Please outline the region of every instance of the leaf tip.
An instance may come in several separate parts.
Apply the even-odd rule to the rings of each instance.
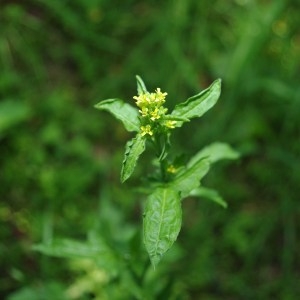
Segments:
[[[150,255],[150,260],[152,265],[154,269],[155,270],[157,266],[161,259],[161,256],[155,255],[151,256]]]
[[[215,80],[213,84],[217,89],[218,90],[219,90],[220,95],[221,93],[222,80],[223,79],[219,78]]]
[[[94,104],[93,107],[97,109],[99,109],[101,104],[101,101],[100,103]]]
[[[121,176],[121,183],[124,184],[127,179],[128,178],[122,178]]]
[[[121,173],[120,180],[122,184],[129,178],[129,176],[125,174],[123,169],[122,167]]]

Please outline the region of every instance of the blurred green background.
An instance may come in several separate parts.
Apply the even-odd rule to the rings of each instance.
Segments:
[[[154,275],[155,299],[300,299],[300,187],[300,1],[237,0],[233,1],[215,0],[118,1],[98,0],[1,0],[0,5],[0,298],[12,300],[37,299],[137,299],[117,279],[108,280],[104,272],[87,263],[48,257],[31,250],[32,245],[41,242],[48,243],[55,237],[84,238],[91,227],[106,231],[108,238],[126,231],[127,225],[137,229],[142,225],[141,197],[132,191],[142,172],[141,166],[133,179],[122,187],[119,180],[124,145],[131,136],[110,115],[96,110],[92,106],[103,99],[118,97],[132,103],[136,90],[135,74],[140,74],[150,91],[158,87],[168,92],[169,108],[207,87],[216,78],[223,78],[222,94],[218,104],[201,119],[175,131],[174,148],[190,155],[213,141],[227,142],[242,154],[238,162],[223,163],[216,166],[205,180],[205,185],[217,189],[228,202],[229,208],[225,210],[205,200],[185,199],[183,227],[174,252]],[[112,285],[115,295],[108,298],[106,291]]]

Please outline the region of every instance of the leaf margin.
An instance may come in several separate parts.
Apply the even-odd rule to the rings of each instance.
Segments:
[[[142,136],[142,135],[138,133],[137,135],[126,143],[124,157],[122,164],[121,175],[121,182],[124,183],[132,174],[135,168],[138,159],[141,154],[145,151],[146,145],[146,138]]]
[[[103,100],[93,106],[97,109],[107,111],[110,113],[116,118],[122,122],[126,130],[130,132],[139,131],[140,123],[139,117],[139,113],[137,109],[129,104],[118,98],[113,98],[109,99]]]
[[[143,225],[143,237],[145,246],[150,258],[150,260],[154,268],[155,268],[162,258],[165,253],[170,249],[176,240],[181,229],[182,221],[182,211],[180,198],[180,194],[176,191],[166,186],[162,186],[155,189],[153,193],[148,196],[144,212]],[[166,235],[161,236],[166,229],[167,228],[174,231]],[[172,226],[170,228],[170,218],[174,217]],[[159,205],[160,210],[157,210],[157,205]],[[155,222],[158,217],[159,222]],[[162,194],[163,199],[159,198]],[[164,226],[167,222],[168,227]],[[168,209],[166,210],[166,205],[168,205]],[[158,228],[155,228],[156,224]],[[154,242],[151,240],[154,239]]]

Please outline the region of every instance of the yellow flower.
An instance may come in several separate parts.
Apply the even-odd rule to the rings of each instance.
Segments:
[[[140,127],[141,131],[141,135],[144,136],[147,134],[149,134],[151,136],[153,135],[153,131],[151,130],[151,126],[149,125],[145,125],[147,126],[142,126]]]
[[[168,174],[169,173],[173,173],[172,174],[176,173],[177,169],[172,165],[169,165],[167,169]]]
[[[145,107],[149,108],[152,107],[152,109],[162,106],[165,101],[165,96],[166,98],[167,93],[162,93],[160,89],[161,88],[157,88],[155,92],[156,93],[144,93],[138,96],[135,96],[132,98],[136,100],[136,105],[141,108]]]
[[[149,114],[151,115],[150,119],[153,121],[160,118],[161,117],[159,113],[159,109],[157,107]]]
[[[132,97],[136,100],[136,105],[141,108],[146,105],[147,105],[148,101],[147,98],[147,94],[142,94],[138,96],[136,96]]]
[[[165,102],[165,98],[167,94],[166,92],[164,93],[161,92],[160,88],[157,88],[156,91],[156,98],[157,102],[161,102],[163,103]]]
[[[172,120],[168,120],[165,122],[165,126],[171,129],[175,128],[175,126],[177,122],[177,121]]]
[[[142,117],[144,117],[148,116],[149,110],[147,107],[144,107],[140,110],[138,111],[141,113]]]

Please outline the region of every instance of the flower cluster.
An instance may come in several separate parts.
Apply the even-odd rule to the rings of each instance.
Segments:
[[[175,128],[176,121],[170,120],[164,120],[164,116],[165,116],[167,112],[167,108],[163,107],[167,93],[161,92],[160,88],[156,88],[155,93],[143,93],[138,96],[133,97],[136,101],[136,105],[140,108],[139,112],[140,112],[142,119],[142,123],[144,125],[140,127],[142,136],[149,134],[151,137],[153,134],[153,126],[159,122],[162,126],[169,128]]]

